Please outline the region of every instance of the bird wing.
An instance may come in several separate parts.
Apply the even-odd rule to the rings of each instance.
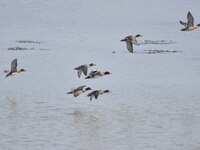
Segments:
[[[76,97],[80,95],[80,92],[74,92],[74,97]]]
[[[180,20],[180,24],[186,26],[187,26],[187,23]]]
[[[92,100],[94,96],[95,95],[93,95],[95,91],[90,92],[87,96],[90,97],[90,101],[92,101]]]
[[[95,95],[91,95],[90,97],[90,101],[92,101],[92,100],[94,96]]]
[[[187,24],[187,26],[190,27],[190,26],[194,26],[194,19],[191,13],[189,11],[187,15],[187,21],[188,19]]]
[[[85,85],[81,86],[80,86],[74,90],[78,91],[81,90],[85,87],[87,86]]]
[[[94,94],[95,99],[97,99],[99,95],[99,92],[97,90]]]
[[[97,70],[93,70],[89,73],[89,77],[91,77],[91,78],[95,76],[99,71],[100,70],[95,69]]]
[[[89,76],[91,77],[96,70],[92,70],[91,72],[90,70]]]
[[[128,36],[124,39],[126,39],[130,41],[134,40],[133,39],[133,36],[131,35]]]
[[[80,78],[80,77],[82,73],[82,69],[79,69],[77,72],[78,77]]]
[[[129,52],[133,53],[133,45],[131,41],[127,40],[126,43],[127,48],[129,51]]]
[[[97,99],[99,94],[98,95],[98,90],[96,90],[91,92],[86,96],[90,97],[90,100],[91,102],[94,96],[96,100]]]
[[[101,76],[101,71],[100,70],[96,70],[93,72],[93,76]]]
[[[87,76],[87,69],[88,71],[87,67],[83,67],[82,72],[83,70],[84,75]]]
[[[14,59],[11,64],[11,72],[17,72],[17,59]]]
[[[74,70],[78,70],[83,68],[84,65],[81,65],[75,68],[74,69]]]

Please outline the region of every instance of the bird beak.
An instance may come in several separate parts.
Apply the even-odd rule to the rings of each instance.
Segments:
[[[120,40],[123,41],[125,41],[125,39]]]

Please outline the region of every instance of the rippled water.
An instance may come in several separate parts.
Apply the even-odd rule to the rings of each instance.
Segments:
[[[186,15],[189,10],[193,14],[196,23],[200,23],[199,1],[195,0],[189,1],[169,1],[134,1],[130,0],[120,1],[81,1],[77,0],[71,1],[55,1],[24,0],[14,1],[8,0],[0,3],[1,18],[0,27],[1,36],[0,45],[0,69],[1,73],[0,80],[0,150],[42,150],[46,149],[61,150],[86,150],[90,149],[105,150],[143,150],[200,150],[200,131],[199,127],[200,121],[200,54],[199,47],[200,29],[190,32],[180,32],[181,26],[178,20],[186,20]],[[76,71],[72,69],[85,63],[94,63],[98,65],[89,69],[99,69],[112,72],[112,75],[92,80],[85,80],[83,75],[79,80]],[[109,89],[111,93],[100,95],[98,99],[90,102],[86,92],[75,99],[72,95],[66,94],[71,88],[86,85],[94,89]],[[128,52],[124,43],[119,41],[125,36],[139,33],[143,35],[139,40],[140,46],[134,46],[136,53],[132,54]],[[28,70],[16,76],[5,78],[4,70],[10,68],[10,63],[14,58],[18,58],[18,67]]]

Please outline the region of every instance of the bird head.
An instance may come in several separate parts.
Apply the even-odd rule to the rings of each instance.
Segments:
[[[104,72],[104,75],[107,75],[112,74],[108,71]]]
[[[89,66],[96,66],[96,64],[92,63],[90,63]]]
[[[91,90],[93,90],[89,87],[85,88],[86,91]]]
[[[20,69],[19,72],[23,72],[27,70],[24,69]]]
[[[138,34],[134,37],[138,38],[136,37],[142,37],[142,35],[141,34]]]
[[[104,93],[108,93],[112,91],[106,90],[104,90]]]

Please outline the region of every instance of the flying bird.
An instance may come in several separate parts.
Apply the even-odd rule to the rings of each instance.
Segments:
[[[187,18],[187,22],[180,21],[180,24],[185,26],[186,27],[180,30],[183,31],[191,31],[197,29],[199,26],[200,28],[200,24],[194,25],[194,19],[191,13],[189,12],[188,11]]]
[[[87,64],[79,66],[73,69],[76,70],[77,70],[77,74],[80,79],[82,72],[83,72],[85,76],[87,76],[87,72],[88,68],[92,66],[96,66],[96,64],[92,63],[88,64]]]
[[[101,77],[105,75],[109,75],[112,74],[108,71],[106,71],[104,72],[97,69],[98,70],[92,70],[89,74],[85,79],[88,79]]]
[[[19,74],[21,72],[27,71],[24,69],[17,70],[17,64],[18,66],[17,61],[17,59],[14,59],[11,63],[11,70],[10,71],[6,70],[4,72],[8,74],[4,77],[12,76],[10,75]]]
[[[101,90],[95,90],[89,93],[87,96],[90,97],[90,101],[92,101],[93,98],[97,99],[99,95],[101,95],[105,93],[109,93],[111,91],[107,90],[103,90],[99,89]]]
[[[133,53],[134,52],[133,47],[133,43],[135,45],[139,45],[137,39],[135,38],[142,37],[142,35],[138,34],[134,36],[132,35],[130,35],[121,40],[121,41],[125,41],[126,43],[127,48],[130,53]]]
[[[91,88],[90,87],[86,87],[86,85],[82,85],[84,86],[81,86],[67,93],[68,94],[73,94],[74,96],[75,97],[76,97],[85,92],[89,90],[91,90]]]

